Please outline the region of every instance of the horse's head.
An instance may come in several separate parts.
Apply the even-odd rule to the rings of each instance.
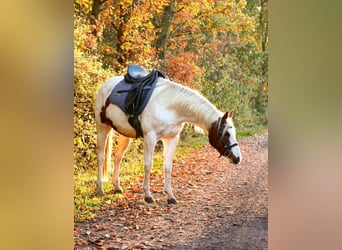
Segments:
[[[222,116],[224,117],[219,117],[217,121],[213,123],[209,132],[209,141],[212,146],[217,149],[221,156],[219,157],[224,156],[230,160],[235,164],[239,164],[241,162],[242,158],[241,154],[240,149],[236,140],[236,133],[232,118],[233,116],[233,111],[228,111]]]

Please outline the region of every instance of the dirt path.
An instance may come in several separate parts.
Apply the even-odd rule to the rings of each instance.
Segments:
[[[93,220],[75,224],[75,249],[267,249],[268,237],[267,232],[268,228],[267,193],[268,189],[267,176],[268,154],[268,133],[259,136],[240,139],[240,146],[244,159],[240,166],[233,165],[223,158],[218,159],[218,153],[208,145],[203,148],[197,148],[181,162],[174,163],[173,178],[173,189],[179,203],[178,205],[167,205],[166,196],[163,192],[163,177],[157,176],[151,176],[151,190],[157,202],[152,205],[143,203],[143,194],[140,183],[125,192],[127,198],[118,203],[106,206]]]

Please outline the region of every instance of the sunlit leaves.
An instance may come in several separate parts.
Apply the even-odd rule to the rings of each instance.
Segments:
[[[222,32],[232,34],[242,42],[254,41],[253,32],[255,28],[255,20],[248,16],[244,10],[247,4],[246,0],[237,1],[233,0],[164,0],[160,1],[152,0],[142,0],[136,1],[126,0],[118,1],[104,1],[101,6],[101,10],[96,21],[96,28],[99,41],[97,53],[101,53],[106,67],[111,67],[121,73],[128,63],[137,63],[149,69],[163,65],[164,70],[172,68],[169,74],[173,79],[181,79],[184,84],[193,85],[194,75],[198,74],[198,51],[210,41],[212,36]],[[77,0],[75,4],[84,6],[84,12],[87,12],[93,1]],[[164,27],[165,33],[161,32],[163,18],[166,14],[171,22],[170,27]],[[166,36],[166,44],[161,47],[159,43],[161,36]],[[190,74],[184,79],[183,69],[190,69]],[[94,46],[94,42],[88,42],[87,47]],[[188,55],[192,55],[191,60]],[[166,8],[169,5],[171,9]]]

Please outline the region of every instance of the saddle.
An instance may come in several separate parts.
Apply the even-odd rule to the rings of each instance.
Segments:
[[[127,83],[133,83],[140,80],[140,79],[145,77],[149,74],[140,66],[135,64],[132,64],[128,66],[127,73],[125,76],[125,79]]]
[[[116,85],[109,97],[110,102],[115,104],[119,106],[123,112],[129,115],[128,121],[132,127],[136,129],[136,138],[144,136],[142,131],[140,122],[137,116],[142,113],[148,102],[153,92],[155,86],[157,82],[158,77],[162,77],[168,79],[168,76],[162,72],[156,69],[149,73],[148,73],[141,67],[135,64],[130,64],[128,68],[123,80]]]

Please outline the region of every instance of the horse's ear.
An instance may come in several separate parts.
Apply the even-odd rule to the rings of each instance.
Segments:
[[[234,111],[233,110],[231,111],[226,112],[228,113],[228,117],[231,118],[233,117]]]
[[[233,116],[234,111],[230,111],[226,112],[222,118],[222,121],[224,121],[229,117],[230,118],[234,117]]]
[[[222,118],[222,121],[225,121],[227,118],[229,114],[229,111],[225,113]]]

